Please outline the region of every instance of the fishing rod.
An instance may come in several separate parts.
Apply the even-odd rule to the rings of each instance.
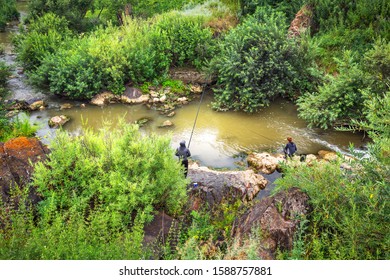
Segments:
[[[193,135],[197,120],[199,114],[200,108],[203,98],[205,91],[205,85],[203,85],[202,93],[200,101],[198,107],[196,116],[194,122],[192,130],[188,144],[188,149],[190,146],[191,140]]]

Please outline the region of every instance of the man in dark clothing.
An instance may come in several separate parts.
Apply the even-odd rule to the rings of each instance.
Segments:
[[[185,177],[187,177],[188,169],[188,157],[192,156],[188,148],[186,148],[185,142],[184,140],[180,142],[180,146],[181,147],[177,148],[175,155],[179,157],[179,161],[181,159],[182,164],[184,167],[184,173]]]
[[[290,137],[287,138],[288,142],[285,147],[284,150],[285,156],[286,154],[286,158],[287,160],[287,156],[291,158],[292,158],[292,157],[295,153],[297,150],[297,148],[294,142],[292,142],[292,138]]]

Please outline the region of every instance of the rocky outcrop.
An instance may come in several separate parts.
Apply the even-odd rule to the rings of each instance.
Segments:
[[[295,37],[299,36],[303,33],[305,33],[307,29],[311,27],[312,23],[313,12],[313,8],[309,5],[306,5],[302,7],[302,8],[296,15],[294,19],[291,23],[289,28],[288,33],[290,37]]]
[[[0,191],[3,202],[7,203],[10,199],[11,193],[11,188],[16,185],[23,189],[29,182],[33,173],[33,164],[39,161],[45,160],[46,156],[49,152],[48,148],[41,143],[38,139],[34,138],[19,137],[0,144]],[[39,199],[34,189],[30,189],[29,199],[35,204]]]
[[[233,237],[240,242],[244,243],[252,232],[260,229],[262,233],[262,240],[260,240],[260,246],[257,251],[258,255],[261,259],[275,259],[275,254],[277,249],[286,250],[291,250],[293,245],[293,238],[301,219],[310,213],[309,198],[306,194],[296,188],[292,188],[287,191],[280,192],[273,197],[268,197],[261,200],[253,207],[235,221],[232,232]]]
[[[223,201],[234,201],[239,199],[243,201],[248,201],[253,199],[261,189],[265,188],[267,181],[263,176],[256,174],[253,170],[237,171],[218,171],[212,170],[206,167],[199,167],[196,163],[192,163],[189,167],[188,176],[191,182],[191,188],[190,197],[191,204],[190,209],[197,210],[203,206],[207,206],[211,208],[215,205],[219,204]],[[195,182],[197,187],[193,188]]]

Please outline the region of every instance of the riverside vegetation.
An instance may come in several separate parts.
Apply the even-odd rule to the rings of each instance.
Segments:
[[[179,66],[193,67],[214,77],[214,105],[215,110],[240,110],[250,113],[267,106],[278,96],[297,103],[299,114],[312,127],[348,129],[367,132],[372,141],[369,145],[366,158],[356,161],[350,170],[341,170],[338,162],[310,167],[285,168],[285,176],[277,181],[276,191],[297,186],[309,195],[313,210],[307,217],[303,217],[291,251],[279,251],[279,259],[389,259],[390,234],[388,228],[389,221],[390,153],[390,56],[389,29],[390,3],[386,1],[281,0],[159,1],[157,5],[150,5],[149,1],[77,1],[64,12],[68,0],[31,0],[27,24],[14,39],[18,58],[33,83],[55,94],[77,99],[88,99],[105,89],[121,95],[126,83],[138,86],[163,84],[169,81],[169,69]],[[144,224],[150,222],[153,213],[162,210],[180,218],[186,199],[186,181],[181,177],[180,166],[173,160],[168,138],[154,136],[142,137],[134,126],[121,125],[116,131],[85,132],[83,136],[71,140],[65,132],[60,132],[54,141],[48,162],[37,165],[31,185],[39,190],[44,200],[34,208],[20,198],[27,196],[15,187],[13,207],[1,207],[0,259],[142,259],[150,257],[151,252],[141,250]],[[239,258],[240,253],[230,235],[232,221],[246,206],[225,203],[215,213],[193,212],[173,238],[176,245],[175,251],[164,243],[162,259],[206,259]],[[298,36],[288,36],[288,27],[295,15],[305,5],[305,15],[311,18],[310,28]],[[248,247],[242,247],[248,258],[256,258],[256,247],[261,236],[251,236]],[[8,69],[0,64],[0,87],[4,90]],[[224,242],[215,250],[206,250],[207,245],[219,240]],[[1,128],[14,126],[5,117],[1,117]]]

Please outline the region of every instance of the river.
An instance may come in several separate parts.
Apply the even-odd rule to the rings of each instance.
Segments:
[[[248,114],[237,112],[217,112],[211,109],[212,93],[208,91],[201,105],[190,147],[192,158],[207,166],[217,168],[238,168],[237,164],[246,153],[253,151],[281,152],[288,136],[292,137],[298,148],[298,153],[316,153],[322,149],[338,151],[346,153],[351,142],[356,147],[363,146],[362,135],[349,132],[340,132],[332,130],[309,129],[306,122],[298,118],[296,106],[288,101],[280,99],[273,102],[271,106],[255,114]],[[172,138],[171,147],[176,148],[181,140],[189,141],[200,99],[196,99],[189,104],[177,109],[175,116],[169,118],[154,110],[149,109],[144,105],[136,105],[114,104],[102,107],[87,104],[85,108],[80,107],[80,102],[66,100],[51,97],[46,99],[50,106],[46,110],[33,112],[28,116],[32,122],[39,125],[38,135],[45,143],[49,144],[56,130],[48,127],[48,120],[53,116],[66,113],[72,120],[64,126],[65,130],[75,135],[79,134],[84,125],[93,129],[100,129],[105,122],[116,124],[119,118],[123,118],[126,122],[131,123],[139,119],[147,117],[151,120],[140,129],[146,135],[153,133],[164,135],[169,134]],[[26,78],[21,71],[14,70],[14,74],[10,82],[13,99],[39,99],[45,97],[43,93],[30,87],[26,82]],[[0,33],[0,43],[6,44],[6,55],[1,58],[6,60],[10,64],[15,64],[15,59],[10,42],[10,32],[18,31],[14,25],[7,29],[7,33]],[[168,128],[159,128],[163,121],[168,119],[175,125]],[[26,2],[18,3],[18,8],[22,12],[22,16],[26,14]],[[73,108],[60,111],[59,106],[64,103],[71,103]]]

